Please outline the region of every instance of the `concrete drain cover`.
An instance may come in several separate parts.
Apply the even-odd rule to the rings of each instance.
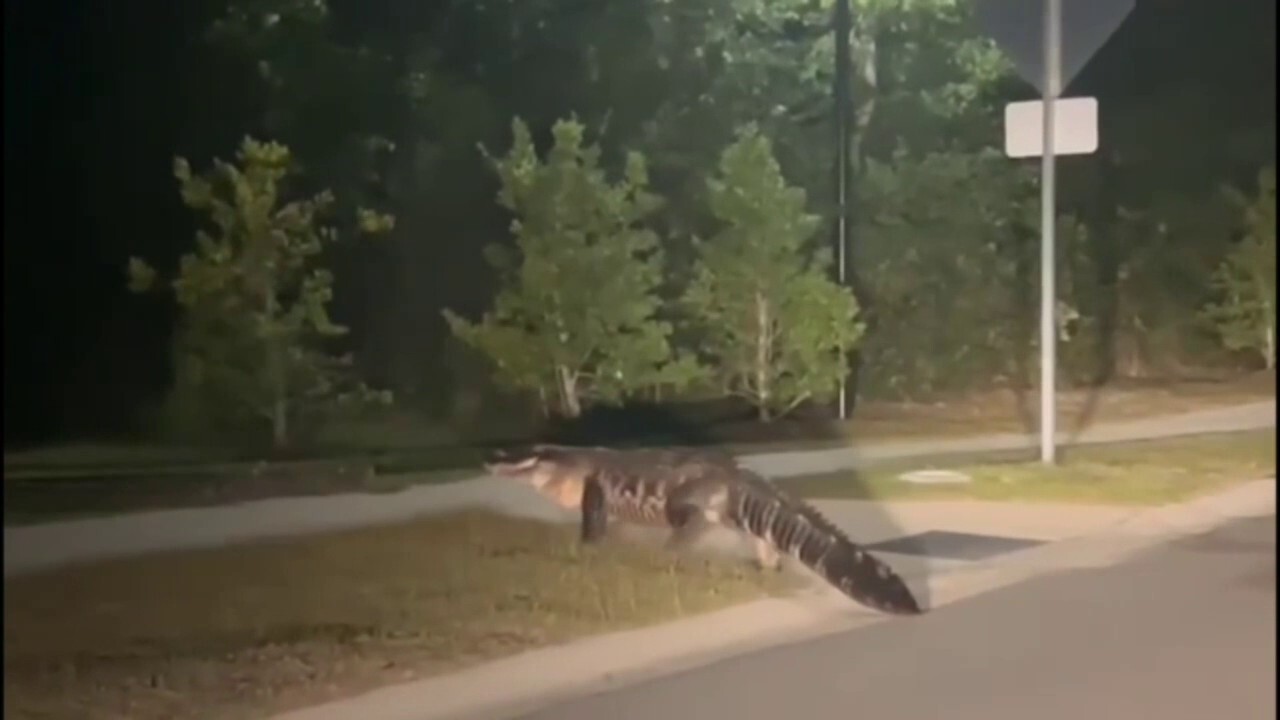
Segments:
[[[1045,544],[1045,541],[1026,538],[1015,538],[935,530],[868,545],[869,550],[928,557],[947,560],[978,561],[985,560],[996,556]]]
[[[948,470],[918,470],[899,474],[898,479],[905,482],[917,484],[962,484],[971,482],[972,478],[968,475],[960,472]]]

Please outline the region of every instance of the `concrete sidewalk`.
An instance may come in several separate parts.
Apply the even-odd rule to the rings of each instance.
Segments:
[[[394,494],[342,494],[323,496],[278,498],[226,506],[152,511],[4,528],[4,574],[8,576],[70,562],[228,544],[269,537],[299,535],[397,522],[419,516],[471,507],[485,507],[509,514],[551,519],[567,517],[524,487],[496,478],[482,476],[453,483],[416,486]],[[1034,447],[1034,437],[1021,435],[996,435],[987,437],[878,444],[861,448],[757,454],[739,457],[743,465],[775,478],[854,468],[868,462],[969,452],[998,451]],[[1099,426],[1083,433],[1076,443],[1106,442],[1275,427],[1276,402],[1272,401]],[[862,513],[867,519],[879,514],[879,521],[863,520],[858,527],[891,524],[880,502]]]
[[[795,643],[880,622],[908,622],[912,620],[882,616],[852,605],[833,590],[824,587],[794,598],[764,600],[659,626],[587,638],[561,646],[529,652],[456,673],[381,689],[353,698],[276,716],[273,720],[485,720],[519,716],[575,698],[685,671],[731,656],[778,645]],[[904,556],[887,557],[932,609],[1049,573],[1072,569],[1113,565],[1146,548],[1175,537],[1203,532],[1234,519],[1274,514],[1276,506],[1276,482],[1270,478],[1177,505],[1151,509],[1129,509],[1038,506],[1032,508],[990,503],[901,503],[887,508],[894,525],[1005,533],[1033,532],[1051,543],[982,563],[920,563],[904,568]],[[862,521],[869,511],[855,504],[823,504],[843,524]]]
[[[768,476],[778,478],[796,475],[806,475],[859,467],[870,463],[933,455],[940,456],[979,452],[1032,450],[1038,447],[1038,434],[1005,433],[976,437],[949,439],[922,439],[877,442],[859,447],[741,455],[739,459],[742,464]],[[1276,426],[1277,405],[1275,399],[1226,407],[1195,411],[1180,414],[1100,424],[1077,432],[1062,431],[1057,434],[1058,444],[1063,446],[1164,438],[1184,435],[1242,431]]]

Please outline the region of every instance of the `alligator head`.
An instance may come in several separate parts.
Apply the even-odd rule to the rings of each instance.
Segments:
[[[579,507],[586,480],[594,468],[587,454],[570,448],[548,445],[535,445],[529,447],[494,451],[485,461],[484,469],[491,474],[524,482],[546,495],[564,507],[573,508]]]

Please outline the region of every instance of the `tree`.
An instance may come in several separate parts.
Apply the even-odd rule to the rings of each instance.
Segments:
[[[864,212],[858,215],[856,260],[862,265],[875,306],[875,327],[860,349],[866,359],[865,391],[880,397],[911,397],[985,384],[1016,372],[1034,334],[1036,297],[1034,288],[1036,207],[1035,178],[1025,168],[1010,163],[996,150],[973,153],[939,151],[917,158],[903,150],[891,162],[869,161],[857,189]]]
[[[342,335],[346,329],[331,322],[326,308],[331,298],[332,273],[313,261],[336,237],[334,230],[316,225],[334,201],[327,191],[310,198],[285,202],[283,184],[291,169],[291,154],[284,145],[244,138],[235,165],[218,160],[206,176],[193,175],[187,160],[180,157],[173,162],[183,201],[190,209],[207,215],[212,230],[197,232],[196,249],[182,257],[179,272],[170,285],[184,314],[175,342],[178,383],[228,405],[229,421],[251,418],[269,423],[272,445],[278,449],[290,443],[292,421],[303,413],[333,401],[390,401],[389,394],[372,392],[348,377],[349,358],[332,358],[321,349],[324,340]],[[131,258],[128,269],[131,290],[142,293],[152,287],[157,273],[141,259]],[[365,232],[385,231],[392,219],[361,210],[358,222]]]
[[[824,215],[829,212],[832,159],[830,152],[834,42],[831,24],[834,0],[691,0],[653,5],[651,22],[655,58],[667,71],[667,96],[648,128],[648,143],[654,147],[654,167],[700,178],[715,162],[714,149],[731,140],[735,127],[746,121],[756,122],[770,139],[781,163]],[[854,108],[851,147],[855,168],[860,168],[865,155],[886,159],[903,141],[919,150],[935,150],[958,139],[981,142],[998,138],[998,117],[989,112],[1000,104],[990,102],[991,89],[1012,73],[1012,67],[990,40],[973,31],[969,4],[952,0],[854,0],[850,37]]]
[[[705,178],[717,161],[716,153],[732,140],[734,128],[745,121],[758,122],[788,180],[807,191],[810,210],[827,219],[836,214],[831,138],[835,131],[831,109],[834,56],[831,0],[691,0],[654,6],[655,47],[659,61],[670,64],[670,91],[648,128],[646,151],[653,160],[655,178],[668,184],[675,206],[664,219],[684,235],[709,233],[716,219],[706,217]],[[949,0],[855,0],[850,40],[854,111],[850,141],[855,191],[870,182],[877,166],[911,163],[924,171],[947,173],[946,162],[932,162],[935,156],[956,156],[956,166],[971,162],[969,155],[999,143],[1003,84],[1013,77],[1012,66],[990,40],[979,35],[970,21],[971,4]],[[858,395],[867,396],[889,389],[885,379],[902,380],[899,387],[920,390],[934,379],[917,382],[920,372],[947,369],[904,363],[883,373],[872,357],[873,349],[904,348],[903,358],[917,364],[923,357],[905,349],[926,344],[934,328],[881,321],[877,266],[898,263],[919,245],[923,255],[937,253],[939,233],[949,233],[948,224],[967,222],[968,205],[930,196],[922,198],[930,208],[947,209],[963,217],[939,219],[929,231],[898,230],[895,244],[879,244],[860,228],[852,233],[845,271],[859,301],[860,318],[868,324],[867,336],[855,354]],[[881,214],[881,208],[859,191],[852,214],[857,220]],[[1009,206],[995,212],[997,224],[1007,225],[1020,210]],[[962,196],[971,189],[957,184]]]
[[[538,158],[528,126],[518,118],[512,122],[514,141],[505,158],[489,158],[500,179],[499,204],[515,214],[511,227],[521,257],[518,265],[499,245],[486,248],[491,264],[502,274],[503,285],[490,312],[475,324],[446,309],[443,314],[457,337],[495,361],[498,377],[511,387],[540,393],[545,409],[552,394],[561,415],[578,417],[589,400],[616,402],[632,391],[666,382],[680,384],[692,377],[693,367],[688,361],[674,361],[668,340],[671,324],[658,319],[662,258],[656,234],[640,224],[660,206],[660,199],[647,191],[648,178],[643,156],[628,154],[623,179],[611,184],[599,166],[599,147],[583,145],[585,127],[575,120],[559,120],[552,129],[553,145],[543,161]]]
[[[724,227],[707,241],[696,241],[698,260],[684,301],[703,340],[702,347],[727,390],[755,405],[762,422],[782,416],[806,400],[832,397],[847,369],[846,353],[859,341],[864,329],[853,294],[829,280],[831,259],[826,249],[816,250],[808,245],[820,226],[820,218],[805,211],[805,191],[788,185],[773,154],[771,143],[755,126],[746,126],[721,154],[718,177],[707,180],[710,211]]]
[[[412,92],[411,81],[386,50],[370,47],[373,38],[349,16],[336,15],[327,0],[223,0],[224,5],[205,32],[211,48],[221,52],[207,59],[234,58],[243,72],[237,94],[253,98],[258,109],[256,127],[290,147],[295,167],[321,187],[337,188],[338,200],[353,204],[369,193],[370,185],[386,182],[379,174],[395,144],[384,135],[403,117],[406,95]]]
[[[1219,301],[1208,304],[1202,315],[1216,328],[1225,347],[1231,350],[1253,350],[1261,355],[1267,369],[1275,368],[1276,280],[1276,179],[1274,167],[1268,167],[1259,172],[1257,196],[1249,198],[1234,190],[1228,192],[1243,213],[1244,236],[1214,273],[1214,284],[1219,293]]]

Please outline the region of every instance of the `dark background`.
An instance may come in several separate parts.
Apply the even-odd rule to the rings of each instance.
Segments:
[[[237,71],[207,66],[197,42],[217,3],[162,0],[5,0],[4,228],[5,332],[4,400],[6,441],[125,432],[141,404],[159,398],[168,383],[167,342],[173,317],[170,306],[126,293],[124,263],[131,254],[155,259],[163,266],[189,247],[193,222],[179,201],[170,168],[174,154],[188,155],[199,168],[214,154],[226,157],[258,113],[253,94],[236,88]],[[1166,85],[1206,94],[1204,117],[1187,117],[1180,147],[1166,143],[1159,152],[1212,155],[1219,167],[1214,175],[1190,173],[1182,182],[1216,182],[1233,173],[1247,183],[1258,164],[1256,148],[1235,157],[1198,126],[1255,126],[1274,156],[1275,3],[1271,0],[1235,0],[1217,4],[1200,0],[1144,1],[1072,87],[1072,94],[1095,94],[1104,109],[1116,102],[1131,104]],[[475,307],[488,295],[487,278],[470,272],[475,262],[450,268],[452,303]],[[356,22],[394,22],[389,3],[367,0],[344,8]],[[356,283],[337,297],[340,317],[372,302]],[[491,193],[474,197],[475,212],[494,214]],[[1141,155],[1139,150],[1119,147],[1112,158],[1118,163]],[[360,342],[376,342],[374,324],[360,328]]]

